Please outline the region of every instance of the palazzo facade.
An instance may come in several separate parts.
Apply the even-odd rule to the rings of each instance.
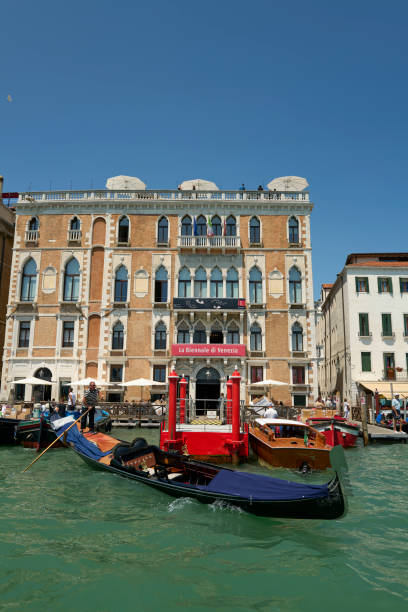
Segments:
[[[269,387],[252,387],[252,383],[272,378],[287,384],[273,389],[274,398],[293,405],[308,405],[317,393],[317,374],[310,227],[311,204],[304,179],[286,177],[272,181],[267,190],[221,190],[207,181],[186,181],[176,190],[147,190],[142,182],[132,177],[109,178],[106,190],[21,193],[16,206],[16,226],[7,319],[2,385],[3,399],[9,397],[13,380],[34,376],[52,381],[48,394],[55,399],[63,397],[70,382],[88,376],[109,382],[106,392],[107,400],[140,399],[141,390],[131,387],[124,391],[117,383],[141,377],[151,378],[162,384],[154,392],[164,393],[171,365],[189,381],[188,394],[193,399],[214,399],[226,391],[225,383],[236,367],[241,372],[242,398],[269,392]],[[35,390],[29,385],[16,385],[16,396],[30,401]]]

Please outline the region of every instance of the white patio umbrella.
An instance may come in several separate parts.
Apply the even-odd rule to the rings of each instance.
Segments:
[[[28,378],[17,380],[11,381],[10,385],[11,384],[13,385],[20,384],[43,385],[51,386],[53,383],[49,381],[41,379],[34,377],[28,377]]]
[[[251,383],[251,386],[287,386],[290,384],[288,383],[271,379],[267,379],[255,383]]]
[[[161,383],[150,379],[140,378],[139,378],[130,381],[119,383],[122,386],[126,387],[135,386],[140,387],[141,393],[140,401],[142,401],[142,388],[144,387],[157,386],[161,386],[165,383]]]
[[[104,386],[108,386],[111,384],[101,380],[92,377],[88,377],[83,379],[82,379],[69,383],[69,386],[89,386],[90,382],[95,382],[96,386],[99,387]]]

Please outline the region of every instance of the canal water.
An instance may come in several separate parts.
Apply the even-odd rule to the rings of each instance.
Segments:
[[[407,492],[408,446],[403,444],[352,448],[346,452],[353,491],[347,517],[338,521],[291,521],[260,518],[229,508],[202,505],[194,501],[173,498],[117,476],[93,470],[67,449],[58,449],[48,453],[25,474],[20,472],[36,455],[29,449],[0,447],[0,610],[21,611],[142,611],[176,610],[259,611],[374,610],[392,608],[393,612],[408,609],[408,504]],[[122,430],[112,432],[126,440],[141,435],[157,443],[157,430]],[[288,471],[264,468],[254,462],[244,466],[247,470],[295,479],[302,478]],[[321,483],[327,476],[314,475],[308,481]]]

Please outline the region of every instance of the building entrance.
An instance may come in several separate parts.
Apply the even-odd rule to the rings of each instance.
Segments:
[[[51,401],[51,385],[34,385],[33,388],[33,394],[34,402]],[[50,382],[52,378],[52,372],[47,368],[43,367],[35,372],[34,377]]]
[[[218,417],[219,413],[220,383],[220,376],[218,372],[215,368],[205,367],[198,372],[196,379],[196,415],[203,415],[207,413],[207,411],[215,411]]]

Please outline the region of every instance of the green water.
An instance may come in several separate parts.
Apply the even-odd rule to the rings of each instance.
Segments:
[[[287,521],[255,517],[236,510],[204,505],[194,501],[173,498],[117,476],[93,470],[67,449],[58,449],[47,454],[24,475],[20,472],[36,455],[31,449],[0,447],[1,524],[0,531],[0,610],[26,610],[147,611],[168,610],[267,611],[342,610],[384,610],[392,607],[393,612],[408,609],[408,510],[407,497],[408,445],[378,446],[364,449],[360,447],[346,452],[354,495],[349,502],[349,515],[340,521]],[[252,463],[244,469],[294,478],[292,473],[282,470],[269,470]],[[113,434],[128,440],[140,435],[140,431],[116,430]],[[142,434],[151,441],[157,442],[158,431],[143,430]],[[312,477],[311,482],[322,482],[326,477]]]

